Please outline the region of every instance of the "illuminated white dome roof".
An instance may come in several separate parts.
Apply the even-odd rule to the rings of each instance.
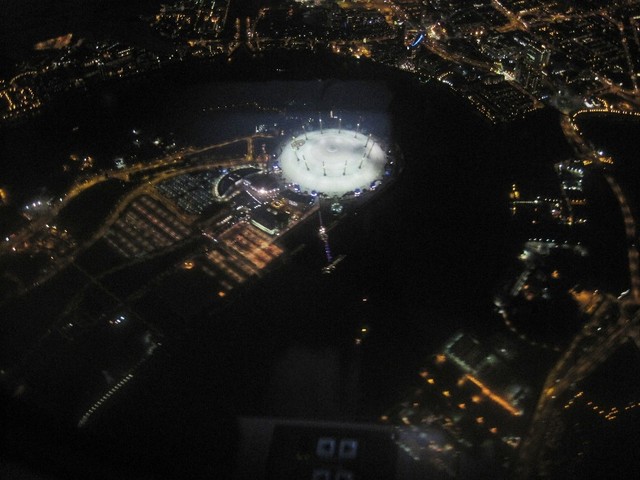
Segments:
[[[323,131],[314,131],[300,135],[286,144],[279,158],[279,162],[283,177],[287,183],[298,185],[301,191],[322,193],[331,196],[340,196],[346,193],[369,188],[373,182],[382,178],[387,158],[380,144],[366,135],[349,130],[327,129]]]

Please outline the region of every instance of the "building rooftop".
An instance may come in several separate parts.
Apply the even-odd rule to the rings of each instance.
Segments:
[[[347,193],[370,188],[371,184],[383,177],[387,156],[377,140],[361,133],[348,130],[332,128],[314,131],[295,137],[285,145],[279,159],[283,177],[287,183],[298,186],[301,192],[316,194],[324,194],[330,196],[341,196]]]

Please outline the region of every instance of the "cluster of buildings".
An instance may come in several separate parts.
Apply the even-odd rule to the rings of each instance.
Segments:
[[[555,107],[568,102],[576,107],[602,104],[602,95],[615,94],[633,95],[637,90],[636,59],[640,50],[640,5],[637,1],[611,2],[604,6],[595,2],[557,2],[549,0],[460,2],[452,0],[344,1],[288,1],[260,9],[255,18],[235,19],[235,28],[230,27],[229,1],[182,0],[161,7],[154,16],[143,19],[151,30],[171,42],[170,53],[160,54],[116,43],[84,44],[68,35],[36,44],[38,55],[12,79],[0,81],[0,118],[5,121],[23,117],[37,110],[51,95],[97,81],[139,74],[185,58],[217,59],[230,55],[242,44],[254,52],[278,49],[328,50],[336,54],[371,60],[411,72],[423,81],[440,81],[469,101],[489,122],[500,123],[519,119],[547,104]]]
[[[0,120],[7,121],[19,116],[23,116],[37,112],[41,105],[41,99],[35,94],[33,89],[27,85],[21,85],[15,78],[9,81],[0,80]]]
[[[583,180],[585,176],[585,167],[582,161],[576,160],[568,160],[566,161],[557,163],[554,167],[559,178],[563,199],[567,209],[566,223],[570,224],[582,224],[587,222],[587,200],[584,191]]]
[[[568,160],[555,165],[559,187],[559,195],[524,197],[516,185],[512,186],[509,198],[511,212],[522,237],[522,250],[518,257],[517,264],[509,277],[501,286],[494,299],[495,305],[507,328],[531,346],[559,352],[579,322],[580,315],[572,295],[574,286],[588,284],[591,280],[587,267],[589,251],[583,244],[584,236],[583,226],[587,221],[587,202],[583,189],[584,167],[581,161]]]
[[[470,3],[442,0],[423,1],[401,0],[390,5],[384,2],[340,2],[340,10],[365,9],[376,12],[386,21],[391,35],[361,33],[355,36],[339,32],[340,38],[329,42],[333,52],[357,57],[364,57],[415,73],[424,81],[442,81],[467,99],[491,122],[497,123],[520,118],[548,103],[554,106],[558,97],[574,97],[583,102],[597,103],[599,94],[619,88],[630,90],[636,88],[635,58],[638,50],[638,18],[640,11],[637,2],[615,3],[604,6],[596,3],[539,1],[509,2],[482,1]],[[323,7],[329,12],[336,10],[334,2],[312,2],[312,6],[299,7],[316,12]],[[325,39],[314,35],[314,45],[324,45]],[[270,38],[266,30],[261,36]]]
[[[334,42],[344,44],[352,41],[359,42],[367,38],[375,40],[391,40],[397,36],[397,29],[390,20],[389,7],[381,2],[377,5],[341,2],[313,2],[289,3],[283,2],[283,4],[261,9],[255,24],[255,36],[259,49],[288,46],[293,38],[297,40],[294,44],[300,46],[306,45],[312,48]],[[373,8],[375,6],[383,7],[385,9]]]
[[[55,44],[55,48],[39,49],[32,59],[28,60],[17,74],[7,80],[0,80],[0,120],[10,122],[26,118],[35,113],[50,100],[56,96],[72,90],[88,88],[101,82],[117,79],[121,79],[146,73],[158,69],[174,60],[173,55],[163,56],[144,49],[116,42],[87,42],[80,40],[61,45]]]
[[[215,170],[183,175],[167,180],[158,184],[156,188],[161,194],[174,201],[176,205],[189,214],[198,215],[203,214],[205,210],[215,204],[216,200],[213,190],[213,184],[220,173]]]
[[[613,31],[597,27],[600,21],[611,25],[625,18],[633,18],[633,7],[623,10],[614,5],[603,10],[592,5],[568,5],[575,2],[478,2],[462,5],[458,2],[444,1],[425,2],[409,2],[415,6],[411,9],[406,9],[414,42],[409,44],[411,63],[418,70],[435,55],[448,62],[441,65],[433,78],[443,81],[469,98],[479,111],[494,123],[519,118],[549,102],[556,95],[570,95],[590,101],[607,86],[603,82],[603,78],[616,78],[612,72],[622,72],[627,80],[636,77],[622,53],[632,41],[637,44],[637,36],[630,28],[626,33],[629,38],[621,37],[616,26]],[[581,48],[574,52],[569,46],[584,45],[586,41],[606,45],[610,48]],[[566,25],[572,22],[577,24],[571,28]],[[609,49],[615,49],[616,54],[609,54]],[[511,90],[517,92],[509,95],[504,92]]]
[[[182,38],[187,40],[197,38],[197,39],[206,38],[214,39],[219,37],[225,25],[229,7],[229,1],[201,0],[187,0],[169,4],[163,4],[158,12],[151,20],[151,27],[162,35],[174,39]]]
[[[382,417],[383,422],[395,424],[397,432],[395,438],[400,447],[419,464],[448,475],[442,478],[480,478],[483,471],[491,471],[493,476],[510,468],[532,412],[533,388],[525,379],[529,376],[521,369],[522,351],[514,342],[502,335],[480,338],[468,332],[461,331],[454,334],[420,371],[420,381],[417,387]]]
[[[225,43],[221,38],[227,22],[230,1],[200,0],[184,0],[170,4],[163,4],[156,15],[145,19],[152,30],[162,37],[169,39],[177,45],[190,47],[192,55],[206,57],[219,55],[225,51]]]

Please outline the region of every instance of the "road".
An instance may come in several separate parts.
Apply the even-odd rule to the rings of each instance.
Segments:
[[[605,173],[604,175],[612,191],[619,202],[624,221],[625,229],[628,245],[628,259],[631,287],[630,292],[633,299],[637,304],[640,304],[640,257],[637,246],[637,230],[635,220],[632,215],[627,199],[618,183],[612,175]]]

